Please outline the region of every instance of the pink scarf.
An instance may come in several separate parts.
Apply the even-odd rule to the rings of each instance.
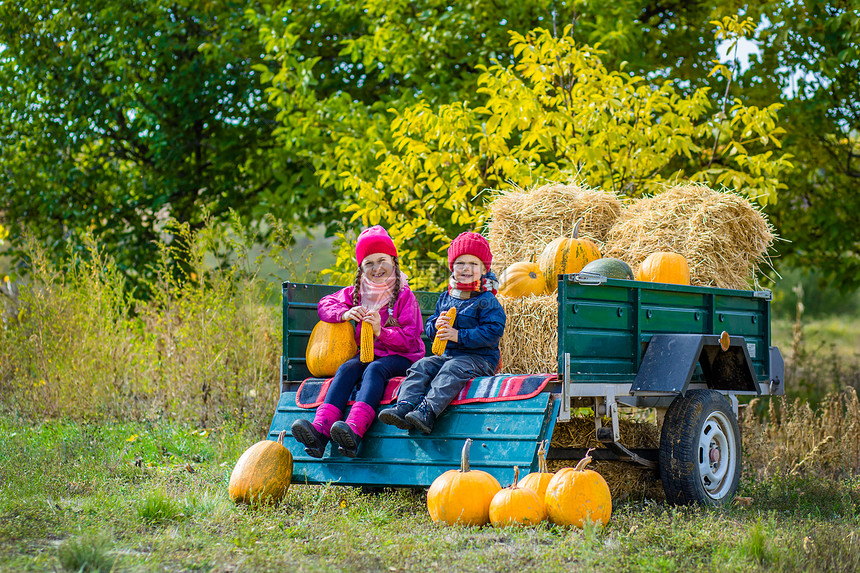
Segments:
[[[387,305],[390,300],[394,288],[396,276],[393,274],[381,283],[373,283],[366,275],[362,274],[360,281],[360,304],[370,311],[375,311],[380,309]],[[408,280],[405,274],[401,270],[401,289],[408,284]]]

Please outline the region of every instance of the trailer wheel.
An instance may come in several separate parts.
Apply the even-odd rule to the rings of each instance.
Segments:
[[[676,397],[667,411],[661,434],[659,458],[662,484],[669,502],[679,504],[701,503],[711,505],[720,505],[730,502],[738,487],[741,470],[741,442],[738,422],[729,402],[722,394],[711,390],[690,390],[685,395]]]

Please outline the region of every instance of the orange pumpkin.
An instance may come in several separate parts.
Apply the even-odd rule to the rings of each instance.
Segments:
[[[441,521],[449,524],[484,525],[489,523],[489,506],[494,496],[501,488],[499,482],[487,472],[469,469],[469,450],[473,440],[467,439],[461,454],[461,469],[446,471],[435,479],[428,490],[427,499],[428,510],[433,522]]]
[[[529,262],[517,262],[510,265],[499,277],[499,286],[498,293],[504,296],[514,298],[543,294],[545,290],[545,281],[543,272],[538,264]]]
[[[536,493],[541,500],[545,499],[546,489],[555,473],[549,472],[546,460],[546,451],[545,447],[546,441],[540,443],[538,451],[538,472],[534,472],[527,475],[518,482],[518,487],[530,489]]]
[[[584,468],[592,459],[589,450],[584,458],[573,468],[565,468],[558,471],[547,486],[545,501],[548,518],[553,523],[560,525],[571,525],[582,528],[586,520],[604,525],[608,523],[612,510],[611,494],[607,483],[599,473]]]
[[[489,518],[493,526],[500,527],[515,525],[535,525],[543,521],[546,517],[544,502],[532,489],[518,487],[517,482],[520,468],[514,466],[514,481],[509,488],[502,489],[494,495],[489,507]]]
[[[329,323],[321,320],[314,327],[309,338],[306,350],[306,364],[311,374],[316,377],[332,377],[342,363],[356,355],[358,347],[355,341],[355,330],[350,322]]]
[[[544,249],[538,259],[538,263],[544,275],[546,293],[551,294],[557,290],[557,275],[564,274],[577,273],[588,263],[601,257],[600,251],[595,243],[588,239],[578,237],[578,232],[582,219],[578,219],[575,225],[571,237],[562,237],[554,239]]]
[[[670,252],[655,252],[645,258],[639,266],[636,276],[636,280],[650,282],[677,284],[686,285],[690,285],[690,272],[688,264],[685,258],[681,254]]]
[[[278,501],[283,498],[291,482],[293,463],[291,452],[282,444],[287,431],[282,430],[279,435],[277,441],[263,440],[248,448],[239,458],[230,476],[228,491],[230,498],[237,503],[269,503]]]

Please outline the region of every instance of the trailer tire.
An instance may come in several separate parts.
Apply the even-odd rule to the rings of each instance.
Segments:
[[[683,395],[677,396],[671,404],[666,414],[661,433],[659,456],[661,481],[668,501],[675,504],[699,503],[709,505],[724,505],[732,500],[740,480],[742,450],[740,432],[736,416],[727,398],[718,392],[711,390],[692,390]]]

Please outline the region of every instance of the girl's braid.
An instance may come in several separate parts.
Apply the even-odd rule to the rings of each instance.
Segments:
[[[358,306],[360,301],[360,288],[362,273],[362,269],[360,264],[356,272],[354,283],[354,289],[352,298],[353,306]]]
[[[393,291],[388,303],[388,310],[389,316],[384,326],[400,326],[394,315],[394,306],[398,298],[401,285],[401,275],[398,257],[393,257],[394,265],[395,281]]]

